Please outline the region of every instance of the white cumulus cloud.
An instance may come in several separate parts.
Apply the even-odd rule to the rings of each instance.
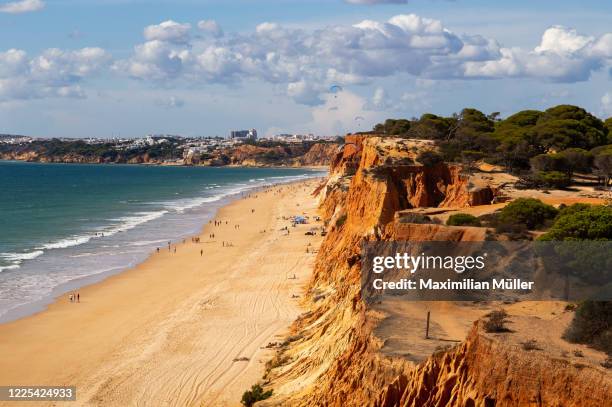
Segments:
[[[198,23],[198,29],[210,35],[190,37],[191,24],[168,21],[145,28],[145,42],[136,46],[131,57],[116,64],[119,70],[142,80],[184,82],[192,85],[196,83],[236,83],[247,78],[285,86],[287,95],[299,103],[310,105],[323,103],[322,96],[333,83],[345,85],[367,84],[379,78],[402,74],[410,74],[422,80],[531,77],[558,82],[573,82],[587,80],[593,72],[612,64],[612,33],[597,37],[585,36],[569,28],[554,26],[544,32],[539,44],[532,49],[504,47],[494,39],[475,34],[458,35],[445,27],[441,21],[412,14],[401,14],[384,21],[366,20],[350,25],[334,25],[316,29],[304,29],[284,26],[273,22],[260,23],[253,32],[221,35],[222,31],[216,22],[204,19]]]
[[[507,77],[534,77],[559,82],[575,82],[588,80],[593,72],[609,64],[612,56],[612,34],[608,33],[598,38],[578,34],[576,30],[560,26],[555,26],[546,30],[543,35],[540,44],[532,50],[527,50],[516,48],[500,48],[500,57],[482,61],[466,61],[464,73],[466,77],[502,78]]]
[[[85,79],[101,72],[109,64],[111,57],[107,52],[99,48],[86,48],[70,51],[53,48],[43,51],[39,56],[31,57],[23,50],[11,49],[5,52],[0,52],[0,100],[41,98],[46,97],[82,97],[85,95],[80,83]]]
[[[191,29],[191,25],[187,23],[183,24],[170,20],[168,20],[159,24],[147,26],[144,30],[144,36],[146,40],[152,41],[156,40],[177,43],[187,43],[189,40],[189,34]]]
[[[224,33],[220,25],[216,21],[212,20],[200,20],[197,25],[199,30],[214,37],[222,37]]]
[[[5,13],[16,14],[32,12],[42,10],[45,6],[44,1],[40,0],[19,0],[0,4],[0,12]]]
[[[385,20],[366,20],[352,24],[339,24],[318,28],[301,28],[284,26],[274,22],[262,22],[253,31],[225,33],[215,20],[200,20],[194,28],[190,23],[168,20],[144,27],[143,42],[134,46],[132,54],[123,59],[109,62],[109,56],[98,47],[74,51],[47,50],[37,57],[29,57],[21,50],[10,50],[0,54],[0,78],[13,78],[15,84],[4,83],[4,94],[20,92],[5,89],[24,89],[19,83],[33,84],[34,79],[43,86],[75,86],[102,66],[112,66],[114,72],[167,88],[193,87],[212,83],[237,85],[244,81],[259,81],[284,90],[286,95],[302,105],[322,105],[331,85],[338,84],[347,87],[372,84],[380,78],[413,76],[417,81],[433,81],[510,78],[537,78],[545,81],[570,83],[588,80],[595,71],[612,69],[612,33],[595,36],[584,35],[571,28],[554,26],[546,30],[539,41],[531,48],[504,46],[494,39],[474,33],[458,34],[445,27],[441,21],[412,14],[400,14]],[[384,96],[379,93],[367,105],[379,110]],[[416,102],[409,96],[392,105],[403,105]]]

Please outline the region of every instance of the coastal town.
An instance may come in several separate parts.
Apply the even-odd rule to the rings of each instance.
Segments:
[[[252,166],[285,165],[323,165],[328,161],[316,159],[312,162],[296,164],[295,159],[304,155],[316,145],[336,145],[339,141],[337,136],[319,136],[312,134],[281,134],[263,137],[258,137],[257,129],[229,131],[228,137],[189,137],[171,134],[152,134],[144,137],[128,138],[113,137],[109,138],[40,138],[20,135],[0,134],[0,159],[39,162],[155,164],[168,165],[204,165],[209,166],[250,165],[242,162],[249,159]],[[328,147],[323,157],[328,160],[335,147]]]

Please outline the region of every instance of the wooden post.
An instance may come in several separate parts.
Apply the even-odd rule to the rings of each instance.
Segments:
[[[427,315],[426,332],[425,339],[429,339],[429,335],[430,317],[430,310],[429,312],[428,310]]]

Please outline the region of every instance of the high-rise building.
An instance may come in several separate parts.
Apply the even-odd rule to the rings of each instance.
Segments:
[[[256,129],[252,129],[248,130],[245,130],[231,131],[230,135],[231,139],[247,139],[256,140],[257,138],[257,133]]]

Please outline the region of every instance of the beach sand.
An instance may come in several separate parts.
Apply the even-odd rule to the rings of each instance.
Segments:
[[[238,200],[219,210],[216,219],[223,221],[221,226],[207,225],[201,235],[201,243],[180,243],[170,251],[165,246],[139,266],[80,290],[81,303],[70,303],[66,294],[40,313],[0,326],[0,385],[72,385],[77,387],[77,402],[23,404],[27,405],[182,406],[239,406],[242,393],[262,378],[266,362],[275,352],[264,347],[269,343],[281,341],[289,325],[301,312],[300,303],[305,285],[310,275],[315,255],[306,252],[307,244],[317,249],[322,237],[304,235],[311,227],[322,225],[316,222],[292,228],[282,217],[298,214],[316,215],[316,201],[310,194],[319,181],[308,180]],[[222,241],[231,241],[233,247],[223,247]],[[279,229],[289,225],[289,235]],[[215,240],[209,238],[210,232],[215,234]],[[10,402],[4,404],[14,406],[19,403]]]

